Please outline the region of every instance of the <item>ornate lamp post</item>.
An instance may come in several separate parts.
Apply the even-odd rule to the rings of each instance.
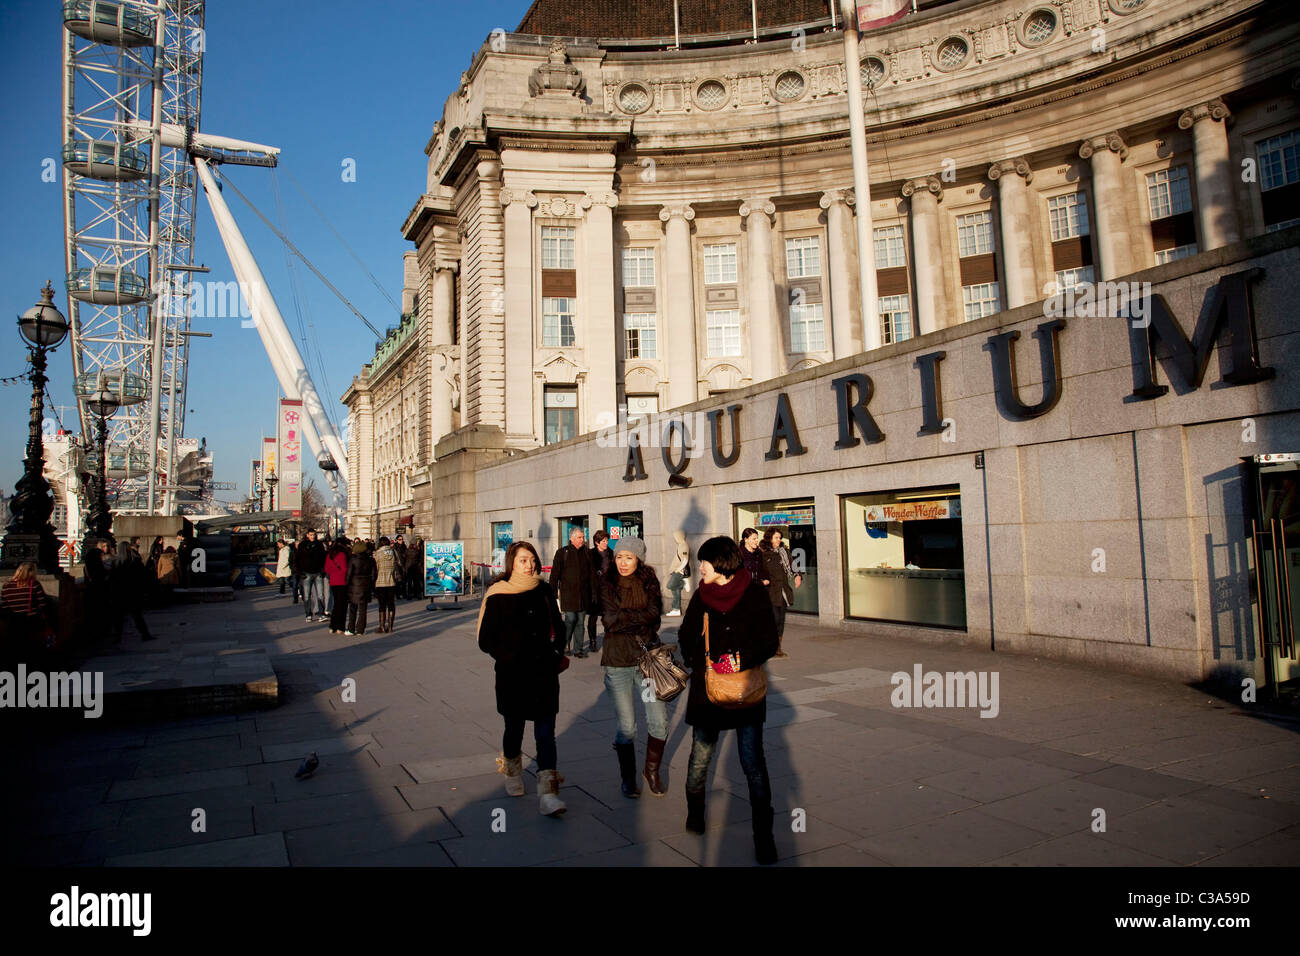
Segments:
[[[29,349],[33,390],[24,473],[15,486],[15,493],[10,500],[11,517],[4,545],[4,565],[12,566],[33,559],[42,570],[59,573],[59,543],[49,521],[54,505],[50,487],[43,474],[44,454],[42,435],[44,400],[46,385],[46,354],[62,343],[69,330],[68,322],[53,304],[54,289],[48,280],[38,303],[18,318],[18,325]]]
[[[260,512],[265,510],[265,502],[266,490],[260,482],[254,489],[254,493],[256,497],[256,502],[257,506],[256,510]]]
[[[263,481],[269,489],[270,499],[270,510],[275,511],[275,488],[280,479],[278,479],[273,468],[270,473]]]
[[[94,392],[85,397],[84,404],[88,411],[96,417],[96,439],[97,467],[92,486],[91,505],[87,517],[87,547],[93,546],[93,541],[103,539],[112,543],[111,524],[112,518],[107,499],[106,483],[108,430],[107,421],[116,411],[121,403],[120,397],[108,378],[101,372],[97,378]]]

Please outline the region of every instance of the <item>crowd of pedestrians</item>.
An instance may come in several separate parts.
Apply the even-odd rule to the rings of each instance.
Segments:
[[[677,638],[682,662],[689,671],[684,720],[693,732],[685,786],[686,830],[705,833],[706,778],[722,732],[735,729],[740,760],[749,788],[755,858],[762,865],[776,862],[770,782],[764,756],[763,729],[766,718],[764,664],[773,657],[787,657],[781,648],[785,615],[801,582],[779,531],[744,530],[740,544],[726,535],[708,539],[695,553],[697,584],[691,589],[692,558],[684,533],[677,533],[667,581],[673,604],[666,610],[662,586],[639,537],[622,536],[613,543],[599,530],[587,549],[584,530],[575,527],[552,560],[548,580],[533,545],[515,541],[506,553],[504,570],[489,587],[479,611],[478,647],[494,659],[497,710],[505,722],[498,768],[506,776],[507,795],[523,796],[522,741],[526,723],[532,721],[537,754],[539,810],[548,817],[561,814],[556,733],[561,674],[571,661],[600,649],[605,692],[615,719],[614,746],[622,795],[636,799],[646,787],[653,796],[664,796],[668,789],[663,778],[669,707],[675,693],[662,700],[642,668],[650,652],[662,645],[659,634],[663,617],[681,617]],[[647,726],[644,761],[638,774],[636,752],[638,700]],[[747,690],[738,696],[723,687],[722,676],[740,680]],[[596,618],[603,623],[603,641],[597,643]],[[682,592],[692,595],[683,612]]]

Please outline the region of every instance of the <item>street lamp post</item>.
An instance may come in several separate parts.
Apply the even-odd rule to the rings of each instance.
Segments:
[[[273,468],[270,473],[264,480],[269,490],[270,498],[270,509],[273,513],[275,509],[275,488],[280,479],[278,479]]]
[[[68,334],[68,322],[53,304],[54,289],[48,280],[38,303],[17,319],[21,333],[28,343],[33,391],[24,473],[15,486],[15,493],[10,500],[11,517],[4,545],[4,565],[13,566],[32,559],[42,569],[55,574],[61,571],[58,560],[59,544],[49,521],[54,505],[50,487],[43,474],[44,454],[42,435],[47,352],[56,349]]]
[[[84,403],[88,411],[96,417],[97,471],[94,477],[92,501],[87,518],[87,548],[95,540],[106,540],[112,543],[111,524],[112,518],[107,499],[106,480],[108,432],[107,422],[121,404],[120,397],[102,371],[97,378],[94,392],[87,397]]]

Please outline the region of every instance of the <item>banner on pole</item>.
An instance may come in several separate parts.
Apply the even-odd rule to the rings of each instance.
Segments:
[[[860,32],[881,28],[897,21],[911,11],[911,0],[857,0],[858,27]]]
[[[302,400],[280,399],[277,419],[278,423],[279,469],[277,476],[280,480],[277,489],[277,510],[290,510],[295,518],[302,515],[302,452],[303,446],[301,424],[303,413]]]

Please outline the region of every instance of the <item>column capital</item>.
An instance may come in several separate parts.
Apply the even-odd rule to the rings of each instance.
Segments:
[[[853,187],[838,187],[823,191],[819,201],[820,208],[829,209],[833,204],[840,203],[850,206],[855,205],[856,201],[855,191]]]
[[[434,272],[440,272],[447,271],[455,274],[459,272],[460,264],[458,259],[448,257],[438,256],[434,262]]]
[[[906,180],[902,186],[901,193],[904,198],[910,198],[917,192],[932,194],[938,202],[942,200],[943,192],[942,183],[938,176],[931,175],[929,176]]]
[[[682,219],[688,223],[694,219],[696,215],[691,204],[684,202],[677,203],[666,203],[661,206],[657,217],[665,224],[675,217]]]
[[[1108,150],[1117,154],[1122,162],[1127,156],[1127,147],[1117,130],[1085,140],[1081,145],[1077,154],[1083,159],[1090,159],[1095,152]]]
[[[1008,159],[994,163],[989,167],[987,175],[990,180],[997,181],[1005,174],[1012,174],[1022,177],[1027,185],[1032,182],[1033,172],[1026,158],[1022,156]]]
[[[756,197],[742,201],[739,210],[739,215],[746,219],[753,215],[765,214],[770,222],[775,213],[775,206],[769,197]]]
[[[1231,115],[1228,108],[1221,99],[1216,98],[1205,102],[1195,105],[1184,110],[1179,117],[1178,122],[1179,128],[1185,130],[1192,128],[1197,121],[1208,118],[1213,121],[1225,121]]]
[[[530,191],[523,191],[507,189],[503,188],[500,193],[500,202],[502,206],[509,206],[515,203],[522,203],[530,209],[535,209],[538,205],[538,200],[535,194]]]
[[[589,209],[594,205],[601,205],[606,206],[612,209],[617,207],[619,202],[617,195],[611,191],[597,191],[585,193],[580,201],[581,208],[585,210]]]

